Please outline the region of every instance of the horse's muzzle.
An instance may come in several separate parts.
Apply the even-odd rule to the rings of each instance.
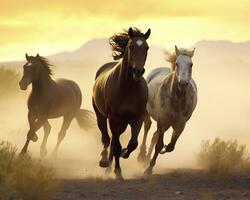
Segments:
[[[135,68],[137,67],[133,68],[133,76],[135,80],[137,80],[141,79],[144,73],[145,73],[145,69],[143,68]]]
[[[21,90],[26,90],[28,85],[25,81],[21,80],[20,79],[19,84]]]
[[[183,88],[187,87],[188,83],[187,81],[180,81],[178,84],[181,89],[183,89]]]

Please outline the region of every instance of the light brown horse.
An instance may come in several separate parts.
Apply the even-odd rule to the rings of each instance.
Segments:
[[[102,134],[102,140],[103,146],[102,157],[99,163],[100,167],[107,167],[111,166],[113,155],[115,158],[115,173],[117,178],[122,178],[121,170],[119,161],[120,157],[128,158],[131,152],[135,150],[138,144],[137,140],[146,111],[146,107],[148,96],[147,86],[143,76],[145,70],[144,67],[147,56],[148,46],[146,41],[150,34],[150,29],[144,34],[139,30],[135,28],[130,28],[129,30],[114,36],[110,38],[110,44],[113,50],[113,56],[115,60],[122,58],[122,62],[112,62],[104,65],[96,72],[96,80],[93,91],[93,105],[97,118],[98,126]],[[129,142],[127,148],[122,149],[119,139],[120,135],[125,131],[128,125],[130,125],[132,134]],[[110,138],[107,129],[107,119],[109,119],[109,123],[112,135],[112,138],[109,159],[107,150],[110,143]]]
[[[174,150],[177,140],[183,131],[187,122],[190,118],[197,104],[197,90],[196,85],[192,77],[192,58],[194,51],[190,51],[183,49],[179,49],[175,46],[175,53],[167,56],[167,61],[171,62],[172,68],[158,68],[154,70],[148,75],[147,80],[149,96],[147,107],[147,114],[144,121],[144,136],[140,151],[138,158],[139,161],[145,161],[149,160],[154,146],[156,143],[154,156],[151,160],[150,165],[145,172],[147,174],[151,174],[156,161],[157,157],[160,152],[162,153],[170,152]],[[148,132],[151,126],[151,116],[157,123],[157,129],[154,134],[149,149],[147,157],[146,155],[146,141]],[[168,130],[171,126],[173,130],[171,141],[168,145],[163,145],[164,132]],[[165,150],[161,151],[164,146]]]
[[[37,56],[29,56],[26,54],[27,63],[23,67],[23,75],[19,83],[21,89],[26,90],[29,84],[32,84],[32,90],[28,100],[28,119],[30,128],[28,132],[25,144],[21,152],[22,154],[26,153],[30,141],[36,142],[38,138],[35,132],[42,127],[44,128],[44,136],[40,151],[41,158],[42,157],[46,156],[47,152],[46,145],[48,137],[50,133],[51,127],[47,119],[63,117],[63,124],[58,136],[58,141],[53,154],[56,155],[59,146],[66,134],[66,132],[75,117],[81,128],[89,128],[93,126],[93,119],[90,111],[80,108],[82,101],[82,95],[79,86],[73,81],[65,79],[60,79],[55,81],[51,78],[52,72],[49,64],[46,58],[42,57],[37,54]]]

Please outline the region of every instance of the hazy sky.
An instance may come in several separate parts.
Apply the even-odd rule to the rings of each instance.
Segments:
[[[32,54],[38,52],[43,55],[65,50],[72,50],[78,47],[88,40],[97,37],[108,37],[124,28],[132,26],[136,26],[145,31],[150,27],[152,32],[149,43],[161,46],[167,48],[175,44],[182,46],[190,46],[199,40],[204,39],[242,41],[250,40],[250,16],[249,12],[250,8],[250,0],[231,1],[227,0],[202,0],[198,1],[190,0],[189,1],[183,0],[118,0],[114,1],[110,0],[101,1],[71,0],[35,0],[0,0],[0,61],[9,60],[23,59],[25,51]]]

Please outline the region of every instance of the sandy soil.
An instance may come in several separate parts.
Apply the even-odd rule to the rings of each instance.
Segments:
[[[72,179],[63,179],[63,186],[62,188],[55,197],[54,200],[78,200],[82,199],[91,200],[98,200],[102,199],[109,200],[122,200],[131,199],[156,200],[160,199],[177,200],[181,199],[188,200],[235,200],[233,199],[242,200],[250,200],[250,178],[249,174],[235,173],[226,178],[219,178],[211,175],[206,172],[199,170],[186,170],[171,170],[160,175],[155,174],[149,177],[139,177],[122,181],[111,179],[96,178]]]

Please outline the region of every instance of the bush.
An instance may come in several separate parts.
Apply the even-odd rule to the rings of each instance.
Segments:
[[[16,71],[12,69],[8,69],[3,67],[0,67],[0,95],[1,93],[0,98],[2,97],[6,97],[6,95],[8,95],[15,94],[19,89],[18,83],[19,83],[20,78],[20,74]]]
[[[5,142],[1,142],[0,145],[0,199],[3,200],[13,199],[24,200],[46,200],[50,199],[57,190],[59,185],[58,181],[54,180],[55,173],[53,169],[48,167],[43,166],[41,163],[32,160],[30,156],[18,156],[16,153],[16,148],[9,143]]]
[[[204,168],[209,170],[212,173],[216,173],[222,175],[226,175],[231,171],[229,170],[237,169],[244,170],[245,172],[250,165],[250,158],[245,145],[240,145],[237,140],[232,141],[232,140],[225,141],[221,140],[217,137],[211,144],[209,140],[203,141],[202,140],[201,148],[200,152],[197,155],[197,160],[200,165]]]

